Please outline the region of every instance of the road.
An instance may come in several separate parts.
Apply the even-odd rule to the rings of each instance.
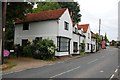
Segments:
[[[118,50],[117,48],[107,47],[109,48],[99,51],[101,52],[93,53],[91,54],[81,58],[78,58],[62,62],[57,63],[55,64],[42,67],[33,69],[31,69],[19,72],[3,75],[3,78],[108,78],[108,80],[111,78],[116,77],[112,75],[116,73],[117,73],[116,69],[118,69]]]

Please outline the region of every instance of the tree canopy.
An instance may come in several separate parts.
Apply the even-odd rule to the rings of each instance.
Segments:
[[[59,2],[60,6],[63,8],[68,8],[70,13],[72,13],[72,16],[71,16],[74,23],[77,23],[81,21],[81,17],[82,15],[80,13],[80,5],[76,2]]]
[[[106,43],[107,42],[108,44],[109,41],[107,37],[107,36],[106,32],[104,38]]]
[[[17,19],[23,19],[25,15],[26,14],[32,11],[33,4],[32,6],[33,3],[29,4],[26,2],[9,2],[5,3],[7,4],[6,8],[7,6],[6,13],[6,24],[5,39],[5,48],[8,49],[12,47],[7,45],[11,45],[8,43],[11,42],[13,43],[14,37],[14,23],[16,20]]]
[[[6,19],[7,23],[14,21],[18,18],[22,19],[25,15],[27,13],[31,12],[32,10],[33,5],[30,5],[33,3],[29,4],[26,2],[9,2],[8,1],[7,6]]]
[[[100,42],[101,44],[102,40],[98,34],[97,32],[96,34],[96,39],[99,44]]]
[[[37,4],[37,8],[35,8],[33,9],[33,13],[39,13],[41,11],[52,10],[60,8],[60,5],[56,2],[38,2]]]

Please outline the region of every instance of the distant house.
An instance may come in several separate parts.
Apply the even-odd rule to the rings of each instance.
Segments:
[[[78,28],[79,30],[83,29],[83,33],[86,37],[85,38],[85,52],[89,52],[87,53],[91,52],[91,32],[89,24],[81,24],[77,26],[79,27]]]
[[[17,20],[15,25],[15,29],[14,44],[16,44],[25,45],[27,41],[31,41],[35,39],[36,38],[42,39],[47,38],[52,39],[57,47],[57,51],[55,52],[55,56],[62,56],[69,55],[75,51],[75,53],[78,49],[78,40],[77,38],[72,41],[71,38],[72,40],[73,34],[73,29],[72,22],[69,12],[67,8],[62,8],[64,9],[61,9],[45,11],[38,13],[27,14],[24,20]]]
[[[79,47],[80,43],[80,35],[81,35],[78,30],[77,24],[73,26],[73,31],[72,38],[71,42],[72,40],[73,49],[72,47],[73,51],[72,54],[79,54],[80,52],[80,45]]]
[[[81,46],[85,40],[86,36],[85,37],[83,28],[79,28],[79,25],[77,25],[79,34],[80,34],[79,39],[79,50],[83,49],[82,48],[82,46]]]
[[[96,52],[96,50],[97,46],[96,48],[97,45],[95,33],[94,34],[91,30],[91,52]]]

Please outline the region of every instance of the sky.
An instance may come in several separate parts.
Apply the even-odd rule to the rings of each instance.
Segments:
[[[77,1],[80,5],[80,10],[81,10],[80,12],[82,15],[80,24],[86,23],[90,24],[90,26],[91,30],[95,33],[98,33],[99,29],[99,19],[101,19],[101,35],[105,35],[106,32],[108,38],[110,41],[113,40],[117,40],[118,34],[118,3],[120,0],[74,0]]]

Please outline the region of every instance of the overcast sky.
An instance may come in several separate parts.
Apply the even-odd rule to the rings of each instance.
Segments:
[[[118,3],[120,0],[74,0],[76,1],[80,4],[80,8],[81,12],[82,15],[80,24],[83,23],[89,23],[92,31],[96,33],[97,32],[98,34],[99,22],[99,18],[101,18],[101,33],[103,36],[106,32],[109,39],[110,40],[117,40],[118,34]]]

